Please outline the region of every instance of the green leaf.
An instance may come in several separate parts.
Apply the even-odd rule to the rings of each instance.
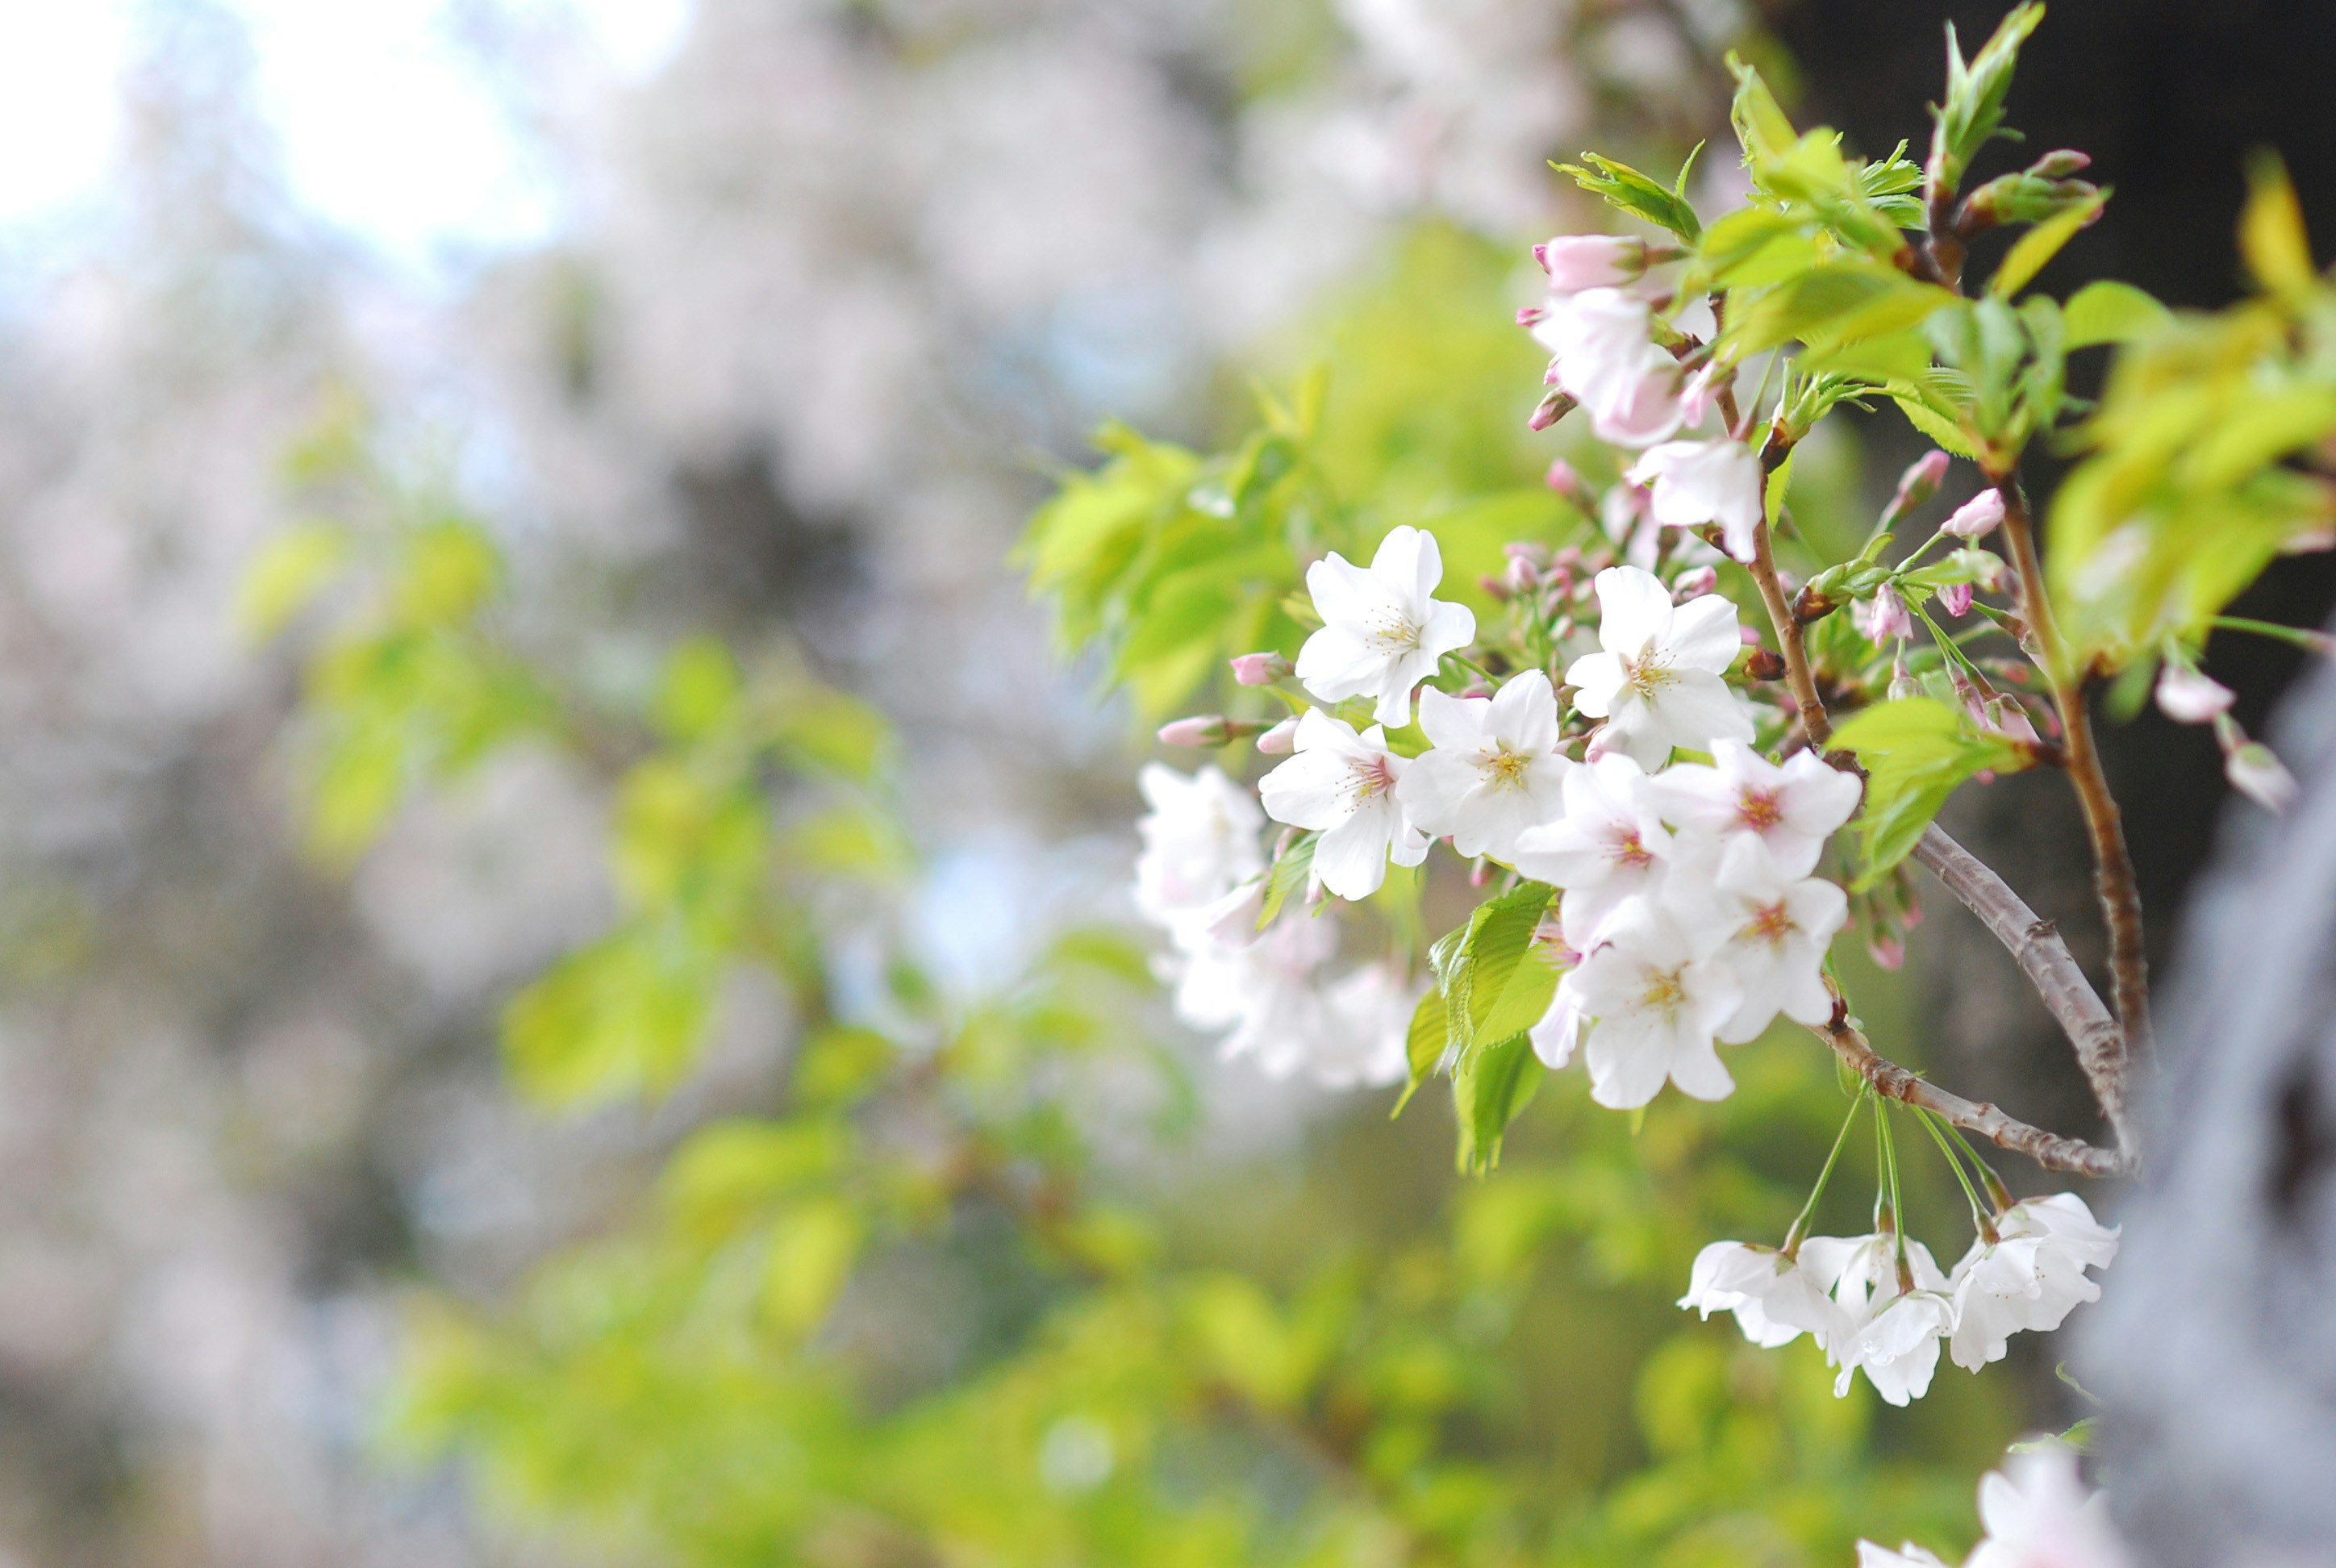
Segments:
[[[346,529],[326,521],[298,525],[268,542],[247,570],[238,592],[234,618],[246,635],[257,642],[274,638],[329,585],[349,557],[352,543]]]
[[[2265,151],[2250,160],[2247,170],[2250,194],[2240,221],[2239,244],[2243,258],[2261,288],[2290,301],[2310,295],[2316,282],[2309,239],[2295,191],[2277,155]]]
[[[2070,350],[2107,343],[2125,343],[2158,329],[2172,319],[2171,313],[2157,300],[2135,286],[2112,279],[2098,279],[2080,289],[2066,302],[2063,313],[2067,348]]]
[[[1496,1039],[1529,1030],[1547,1014],[1562,973],[1545,946],[1529,941],[1523,952],[1517,958],[1497,996],[1486,1008],[1474,1032],[1481,1039]],[[1480,984],[1475,994],[1483,995]]]
[[[1854,754],[1868,774],[1865,801],[1854,828],[1862,841],[1865,867],[1855,885],[1868,888],[1905,857],[1956,787],[1981,770],[2015,771],[2027,765],[2027,755],[2005,738],[1981,731],[1961,708],[1928,696],[1914,696],[1878,705],[1854,715],[1835,732],[1834,745]]]
[[[1892,393],[1892,398],[1916,430],[1951,454],[1974,460],[1978,455],[1975,448],[1960,424],[1944,416],[1919,395]]]
[[[1439,987],[1432,985],[1426,989],[1415,1009],[1406,1033],[1407,1082],[1391,1115],[1399,1115],[1420,1085],[1433,1076],[1443,1063],[1447,1043],[1447,1025],[1443,995]]]
[[[2082,229],[2095,220],[2111,193],[2106,187],[2088,199],[2068,208],[2022,235],[2012,246],[1987,285],[1990,297],[2006,299],[2018,293]]]
[[[1497,1165],[1506,1128],[1536,1092],[1543,1071],[1526,1035],[1518,1033],[1487,1045],[1457,1066],[1454,1072],[1454,1096],[1459,1131],[1457,1166],[1464,1173],[1478,1173]]]
[[[1318,831],[1302,833],[1276,859],[1268,876],[1263,902],[1258,922],[1258,930],[1262,930],[1279,916],[1290,896],[1303,891],[1310,881],[1314,855],[1321,835]]]
[[[793,1336],[807,1335],[824,1320],[849,1279],[865,1237],[865,1221],[841,1195],[822,1194],[806,1200],[781,1216],[772,1227],[764,1271],[764,1307],[774,1325]]]
[[[1465,977],[1465,999],[1446,989],[1447,1007],[1464,1008],[1468,1036],[1463,1050],[1472,1049],[1477,1041],[1494,1037],[1484,1031],[1486,1019],[1491,1017],[1531,944],[1533,934],[1554,891],[1544,883],[1527,881],[1480,906],[1471,916],[1462,953]]]
[[[1945,190],[1957,190],[1971,160],[2001,127],[2004,107],[2020,45],[2042,20],[2045,6],[2035,0],[2028,0],[2005,15],[1977,57],[1966,64],[1951,24],[1948,30],[1949,75],[1945,105],[1934,111],[1936,121],[1931,162]]]
[[[735,659],[721,640],[703,636],[682,642],[668,654],[652,716],[659,729],[670,738],[687,741],[705,736],[729,716],[744,687]]]
[[[1620,209],[1672,231],[1692,243],[1700,234],[1700,222],[1683,195],[1628,165],[1591,152],[1582,155],[1589,168],[1570,164],[1554,165],[1559,170],[1572,177],[1582,189],[1594,193]]]

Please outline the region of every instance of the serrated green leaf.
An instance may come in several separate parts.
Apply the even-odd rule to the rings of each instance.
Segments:
[[[2102,344],[2128,342],[2166,325],[2173,318],[2166,307],[2148,294],[2132,285],[2111,279],[2098,279],[2080,289],[2067,301],[2063,313],[2067,349],[2072,350]]]
[[[1520,1033],[1486,1045],[1455,1067],[1453,1077],[1455,1107],[1459,1127],[1457,1166],[1465,1174],[1481,1173],[1498,1164],[1505,1129],[1532,1099],[1543,1072],[1526,1035]]]
[[[1961,708],[1925,696],[1883,703],[1856,714],[1836,730],[1833,745],[1854,754],[1868,774],[1864,803],[1853,827],[1861,839],[1865,864],[1855,886],[1868,888],[1905,857],[1956,787],[1981,771],[2010,772],[2027,765],[2027,756],[2007,739],[1981,731]]]

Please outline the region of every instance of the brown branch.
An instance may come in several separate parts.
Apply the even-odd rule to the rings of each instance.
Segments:
[[[2120,812],[2102,770],[2086,699],[2085,671],[2072,667],[2055,622],[2035,544],[2030,514],[2015,474],[2006,474],[1996,482],[2004,505],[2004,532],[2020,587],[2020,612],[2034,639],[2037,660],[2047,678],[2061,722],[2067,755],[2065,770],[2079,800],[2096,866],[2096,886],[2108,936],[2110,979],[2121,1035],[2116,1048],[2088,1059],[2079,1041],[2079,1060],[2123,1146],[2132,1149],[2126,1111],[2127,1080],[2132,1061],[2149,1055],[2151,1037],[2142,908],[2135,872],[2122,831]]]
[[[2111,1178],[2131,1174],[2134,1162],[2129,1153],[2098,1147],[2076,1138],[2050,1133],[2011,1117],[1991,1104],[1972,1102],[1932,1084],[1910,1070],[1879,1056],[1846,1015],[1846,1004],[1836,991],[1834,1017],[1811,1031],[1830,1045],[1839,1059],[1867,1082],[1878,1095],[1934,1113],[1957,1126],[2028,1157],[2044,1169],[2098,1178]]]
[[[2121,1148],[2133,1148],[2122,1083],[2123,1037],[2117,1024],[2070,953],[2052,922],[2042,919],[1991,869],[1933,823],[1918,842],[1912,854],[1985,924],[2010,952],[2068,1036]]]
[[[1770,531],[1764,518],[1754,530],[1754,559],[1749,567],[1778,638],[1787,682],[1810,745],[1822,750],[1831,735],[1829,717],[1815,684],[1801,625],[1785,595],[1775,561]],[[1760,453],[1764,511],[1767,485],[1791,447],[1780,430],[1773,428]]]

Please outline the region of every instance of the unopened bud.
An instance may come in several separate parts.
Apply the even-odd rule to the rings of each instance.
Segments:
[[[1276,724],[1258,736],[1255,746],[1260,754],[1271,755],[1288,755],[1294,751],[1295,740],[1299,720],[1294,716]]]
[[[2002,522],[2005,513],[2003,498],[2000,491],[1991,488],[1983,491],[1959,508],[1940,526],[1940,532],[1967,540],[1977,540],[1990,533]]]
[[[1560,389],[1552,389],[1543,396],[1528,420],[1528,428],[1536,432],[1546,429],[1556,423],[1576,405],[1576,400]]]
[[[1267,726],[1253,721],[1231,720],[1219,715],[1202,715],[1171,721],[1156,733],[1161,744],[1178,746],[1204,747],[1219,746],[1261,734]]]
[[[1901,657],[1893,661],[1893,674],[1887,688],[1887,698],[1892,701],[1899,701],[1920,696],[1922,690]]]
[[[1938,596],[1940,606],[1950,617],[1959,618],[1970,613],[1973,600],[1973,589],[1970,583],[1951,583],[1941,587]]]
[[[1913,625],[1908,608],[1897,590],[1885,582],[1877,588],[1870,599],[1859,603],[1853,611],[1853,623],[1877,647],[1892,641],[1902,641],[1913,636]]]
[[[1568,294],[1593,288],[1620,287],[1635,279],[1644,272],[1647,262],[1646,246],[1634,238],[1597,235],[1560,236],[1533,248],[1533,256],[1548,276],[1552,292]]]
[[[2084,171],[2092,161],[2088,154],[2074,149],[2059,149],[2046,152],[2029,166],[2026,172],[2038,178],[2054,180],[2068,179]]]
[[[1921,506],[1935,495],[1948,472],[1951,458],[1942,451],[1934,449],[1908,467],[1898,482],[1889,511],[1893,519]]]
[[[1984,706],[1984,718],[1990,727],[2010,738],[2039,745],[2043,743],[2026,708],[2010,696],[1998,695],[1987,700]]]
[[[1750,679],[1760,681],[1772,681],[1780,678],[1785,675],[1786,667],[1779,654],[1764,648],[1756,648],[1746,660],[1745,672]]]
[[[1877,967],[1886,971],[1897,971],[1903,968],[1905,960],[1905,951],[1903,940],[1892,936],[1877,935],[1868,941],[1869,955]]]
[[[1289,660],[1270,650],[1237,656],[1230,661],[1237,684],[1246,687],[1268,686],[1287,677],[1294,667]]]
[[[1716,567],[1707,564],[1681,572],[1673,582],[1673,598],[1675,602],[1683,603],[1689,599],[1709,594],[1717,589],[1718,579]]]
[[[2155,688],[2155,700],[2162,712],[2175,722],[2189,725],[2209,723],[2230,707],[2234,700],[2234,692],[2195,669],[2168,663],[2162,669]]]
[[[2226,756],[2225,774],[2232,786],[2273,813],[2282,813],[2294,800],[2300,790],[2296,781],[2270,749],[2259,742],[2248,741],[2232,750]]]
[[[1488,859],[1479,858],[1472,867],[1469,879],[1472,888],[1482,888],[1489,884],[1497,873],[1497,867]]]
[[[1590,503],[1589,492],[1578,473],[1565,459],[1558,458],[1552,463],[1544,476],[1544,484],[1552,492],[1579,507],[1587,508]]]
[[[1500,601],[1505,601],[1513,597],[1512,590],[1503,577],[1488,574],[1479,574],[1477,585],[1487,596]]]
[[[1501,580],[1504,597],[1530,594],[1540,585],[1540,572],[1534,562],[1523,554],[1511,554]]]

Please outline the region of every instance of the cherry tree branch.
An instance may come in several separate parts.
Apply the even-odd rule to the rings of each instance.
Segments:
[[[2121,1149],[2134,1148],[2124,1090],[2124,1038],[2118,1026],[2050,922],[2038,916],[1998,874],[1934,823],[1927,829],[1912,853],[2003,943],[2068,1037]]]
[[[2150,1030],[2143,916],[2136,879],[2122,831],[2121,814],[2100,763],[2085,695],[2085,671],[2071,668],[2054,618],[2035,544],[2030,513],[2016,475],[2006,474],[1996,482],[2004,505],[2004,532],[2020,587],[2020,609],[2062,723],[2067,774],[2078,794],[2095,861],[2096,886],[2108,935],[2110,979],[2121,1034],[2114,1047],[2088,1058],[2083,1040],[2078,1042],[2080,1061],[2124,1147],[2132,1147],[2126,1124],[2126,1082],[2132,1059],[2148,1055]]]
[[[1878,1055],[1847,1016],[1846,1001],[1835,991],[1834,1016],[1811,1030],[1833,1048],[1837,1057],[1883,1096],[1932,1112],[1957,1126],[2029,1158],[2044,1169],[2098,1178],[2131,1175],[2135,1165],[2130,1153],[2092,1145],[2079,1139],[2050,1133],[2010,1116],[1992,1104],[1973,1102],[1935,1086],[1912,1071]]]

